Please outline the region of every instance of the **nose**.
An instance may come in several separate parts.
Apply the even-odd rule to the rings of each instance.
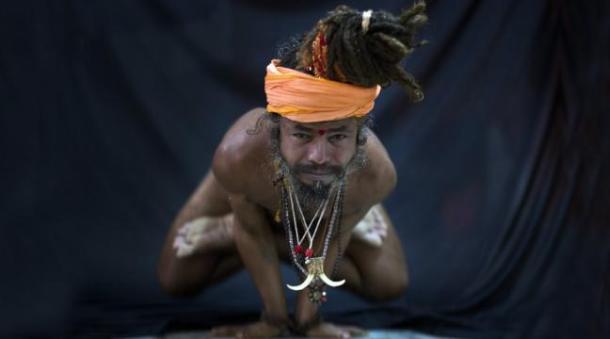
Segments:
[[[307,160],[317,165],[322,165],[328,163],[330,158],[329,149],[326,144],[326,140],[324,138],[320,138],[312,143],[308,149]]]

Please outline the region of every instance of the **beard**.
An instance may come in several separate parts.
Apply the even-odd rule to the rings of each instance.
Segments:
[[[291,181],[302,208],[305,215],[311,218],[326,199],[330,198],[331,190],[333,186],[338,180],[338,178],[329,183],[324,183],[320,181],[316,181],[311,184],[307,184],[302,182],[290,172],[289,179]]]
[[[279,163],[280,176],[288,179],[292,186],[299,201],[304,214],[310,219],[325,201],[330,198],[334,187],[344,176],[346,172],[346,168],[339,166],[322,166],[310,164],[298,164],[290,167],[279,152],[274,152],[273,157],[275,162]],[[312,173],[312,172],[332,174],[333,178],[330,182],[316,181],[307,184],[299,179],[299,175],[305,173]]]

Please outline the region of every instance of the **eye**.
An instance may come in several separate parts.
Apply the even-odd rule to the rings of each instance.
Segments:
[[[292,136],[298,139],[305,140],[310,138],[310,135],[305,133],[297,132],[295,133],[293,133]]]
[[[329,137],[329,141],[333,142],[337,142],[345,139],[346,137],[347,139],[347,135],[343,134],[336,134]]]

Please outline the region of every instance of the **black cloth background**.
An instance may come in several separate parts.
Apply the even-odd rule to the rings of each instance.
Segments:
[[[216,145],[229,125],[247,109],[264,105],[263,80],[265,67],[279,43],[310,28],[336,1],[60,1],[3,1],[0,10],[0,332],[1,336],[38,335],[110,336],[160,333],[172,329],[256,319],[261,302],[245,272],[191,300],[174,300],[161,292],[154,273],[162,241],[173,217],[206,172]],[[407,294],[396,302],[372,304],[341,291],[332,291],[324,312],[329,319],[374,327],[412,328],[435,333],[491,338],[610,338],[610,305],[609,144],[606,130],[610,127],[610,4],[606,1],[491,1],[434,1],[429,4],[430,22],[421,35],[431,43],[415,52],[406,64],[423,85],[427,100],[413,105],[396,86],[384,90],[375,107],[375,130],[394,159],[399,175],[398,187],[385,203],[405,247],[411,280]],[[346,1],[355,8],[398,10],[411,1]],[[284,266],[287,281],[297,279],[291,269]]]

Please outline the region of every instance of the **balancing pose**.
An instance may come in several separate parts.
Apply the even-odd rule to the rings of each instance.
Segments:
[[[246,113],[229,129],[215,153],[212,168],[177,216],[169,232],[159,263],[159,277],[163,288],[173,295],[182,296],[192,295],[244,268],[249,272],[264,304],[260,321],[242,326],[226,326],[213,329],[212,334],[253,337],[291,334],[344,337],[361,333],[358,328],[330,324],[319,319],[318,309],[333,288],[342,286],[370,300],[388,300],[400,296],[408,284],[408,275],[403,252],[394,228],[381,204],[396,185],[395,168],[384,147],[370,129],[370,112],[381,89],[393,82],[400,84],[414,101],[423,100],[423,93],[411,75],[399,63],[419,45],[414,33],[426,22],[425,4],[420,2],[396,16],[384,11],[358,11],[340,5],[302,38],[281,49],[281,55],[268,64],[265,80],[267,107],[254,109]],[[302,277],[301,281],[283,282],[279,268],[281,260],[292,263]],[[296,309],[291,316],[285,301],[285,292],[298,293]]]

